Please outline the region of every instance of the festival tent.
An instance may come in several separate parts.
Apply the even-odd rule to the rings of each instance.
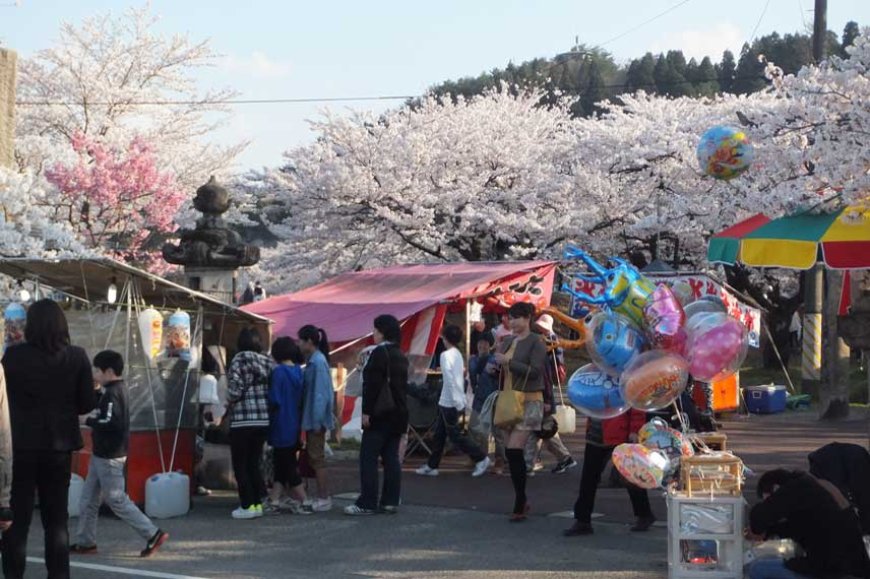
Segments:
[[[548,305],[552,291],[557,263],[552,261],[521,261],[517,262],[481,262],[438,264],[404,265],[342,274],[319,285],[294,293],[274,297],[244,306],[244,310],[270,319],[274,322],[273,334],[295,336],[299,328],[309,323],[324,329],[333,345],[344,345],[365,339],[371,334],[374,317],[390,313],[403,323],[403,349],[412,354],[432,354],[448,307],[467,305],[477,302],[490,309],[505,309],[515,302],[530,301],[540,308]]]

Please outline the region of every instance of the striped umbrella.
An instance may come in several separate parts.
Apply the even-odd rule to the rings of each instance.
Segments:
[[[732,265],[738,262],[751,266],[762,267],[779,267],[804,270],[812,268],[817,262],[822,262],[830,269],[853,269],[870,268],[870,210],[855,208],[845,208],[834,212],[817,214],[805,213],[787,216],[773,220],[759,214],[732,226],[711,238],[708,248],[708,261]]]

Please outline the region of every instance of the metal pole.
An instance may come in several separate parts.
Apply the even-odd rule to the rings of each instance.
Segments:
[[[824,295],[824,275],[823,266],[817,263],[813,268],[805,273],[805,310],[803,318],[802,361],[802,392],[819,395],[822,360],[822,319]],[[826,21],[827,0],[815,0],[813,47],[813,58],[818,63],[824,59],[825,49]]]

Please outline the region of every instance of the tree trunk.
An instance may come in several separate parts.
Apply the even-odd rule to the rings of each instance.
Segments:
[[[849,384],[850,350],[839,334],[837,322],[839,303],[844,277],[841,271],[828,270],[825,275],[826,279],[824,310],[824,332],[822,388],[820,394],[820,408],[819,415],[821,420],[839,420],[847,418],[849,414]]]

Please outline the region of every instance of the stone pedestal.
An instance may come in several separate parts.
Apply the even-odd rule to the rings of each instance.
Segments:
[[[236,294],[238,271],[234,269],[225,269],[198,267],[188,267],[185,270],[186,283],[189,288],[206,294],[228,304],[234,304],[234,298]]]
[[[13,141],[15,125],[16,67],[17,57],[15,52],[7,49],[0,48],[0,167],[11,167],[14,161],[14,150]]]

